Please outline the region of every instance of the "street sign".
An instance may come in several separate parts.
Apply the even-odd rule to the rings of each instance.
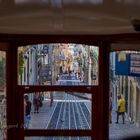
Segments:
[[[129,74],[129,54],[121,53],[117,54],[116,53],[115,66],[115,74],[118,75],[124,75],[128,76]]]
[[[121,53],[123,54],[116,54],[115,67],[115,74],[118,75],[132,76],[139,77],[140,75],[140,54],[138,53],[131,53],[127,54],[123,53],[125,54]]]
[[[133,76],[140,76],[140,54],[136,53],[132,53],[131,55],[130,53],[130,74],[128,75]]]

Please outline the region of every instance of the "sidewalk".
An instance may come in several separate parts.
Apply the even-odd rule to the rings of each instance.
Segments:
[[[31,117],[30,125],[29,129],[46,129],[47,125],[48,125],[48,121],[49,121],[54,109],[56,105],[56,103],[55,101],[51,107],[50,106],[50,101],[44,100],[43,102],[43,106],[39,109],[39,113],[34,113],[33,109],[32,108]]]
[[[125,117],[125,124],[122,123],[122,116],[119,117],[119,124],[114,123],[116,122],[116,116],[117,116],[115,111],[113,111],[112,114],[112,124],[109,125],[109,134],[110,140],[120,140],[126,137],[129,137],[134,135],[138,135],[139,134],[140,136],[140,128],[136,127],[136,125],[128,120],[128,117]]]

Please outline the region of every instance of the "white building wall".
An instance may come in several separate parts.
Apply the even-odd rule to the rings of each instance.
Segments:
[[[27,85],[27,70],[28,62],[27,64],[28,59],[27,61],[28,57],[27,51],[24,55],[24,59],[23,57],[24,61],[23,69],[22,80],[22,85]]]
[[[30,57],[29,62],[29,76],[30,74],[29,80],[29,84],[32,85],[36,84],[36,74],[37,76],[36,67],[36,62],[37,64],[36,59],[36,50],[32,48],[30,50],[29,59]],[[31,51],[32,51],[32,52],[31,53]]]
[[[134,79],[132,80],[133,82],[134,92],[132,93],[134,98],[133,99],[133,106],[134,114],[134,118],[133,116],[135,123],[136,121],[136,83]]]
[[[135,82],[134,78],[130,77],[128,79],[128,88],[129,86],[128,91],[128,115],[130,115],[130,114],[134,116],[129,116],[130,120],[133,122],[137,121],[136,120],[136,80]]]

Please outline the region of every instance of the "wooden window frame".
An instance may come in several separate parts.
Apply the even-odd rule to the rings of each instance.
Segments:
[[[17,124],[18,124],[19,128],[18,128],[17,132],[18,131],[19,139],[22,140],[23,140],[25,136],[88,136],[92,138],[90,139],[97,139],[98,132],[97,131],[96,126],[99,125],[95,122],[97,122],[97,118],[96,114],[97,110],[96,104],[97,106],[97,100],[98,86],[59,86],[38,86],[40,85],[33,86],[29,85],[23,86],[17,84],[17,95],[16,93],[19,102],[19,106],[15,109],[21,111],[14,112],[19,116]],[[39,129],[35,130],[33,129],[23,130],[25,129],[20,127],[21,126],[23,125],[23,97],[24,93],[40,92],[44,92],[42,91],[70,91],[86,93],[90,93],[92,96],[92,109],[93,107],[92,116],[92,125],[91,130],[47,130]],[[16,54],[18,54],[18,47],[25,45],[29,45],[30,44],[22,43],[18,43],[14,46],[16,46]],[[43,42],[45,41],[41,42],[40,43],[40,44],[44,44],[49,42],[51,41]],[[17,55],[14,60],[15,60],[14,63],[18,62],[17,61]],[[62,43],[58,41],[60,40],[55,41],[57,40],[53,39],[55,40],[51,42],[53,43],[54,41],[57,42]],[[74,42],[72,40],[71,41],[65,42],[64,43]],[[16,72],[16,79],[18,79],[18,76]],[[36,44],[39,42],[35,42],[32,44]],[[78,43],[80,44],[78,40],[77,45]],[[79,40],[78,37],[77,39]],[[85,42],[84,44],[86,44]],[[96,44],[97,46],[97,43]]]
[[[99,47],[99,82],[98,86],[92,87],[93,86],[81,87],[79,88],[83,90],[79,92],[90,92],[91,94],[95,94],[95,99],[93,102],[93,106],[95,106],[95,112],[91,112],[93,113],[93,126],[94,126],[91,131],[83,130],[78,132],[78,136],[82,136],[86,134],[86,136],[91,136],[93,140],[94,139],[100,140],[105,139],[103,140],[108,140],[109,136],[109,132],[108,115],[109,111],[108,107],[109,101],[108,102],[109,92],[109,59],[110,45],[111,41],[114,42],[119,40],[123,41],[122,40],[121,36],[105,36],[83,35],[4,35],[2,36],[0,35],[2,38],[0,39],[1,41],[5,41],[5,39],[8,44],[7,55],[7,89],[8,87],[7,96],[8,94],[7,115],[8,125],[10,126],[11,125],[15,126],[20,123],[21,116],[22,115],[18,113],[21,112],[22,105],[19,101],[19,106],[17,106],[17,100],[22,101],[24,92],[28,92],[27,91],[29,87],[29,92],[34,91],[49,91],[53,89],[53,91],[59,91],[60,87],[54,87],[56,88],[50,86],[45,87],[41,86],[19,86],[17,82],[18,77],[17,66],[17,52],[18,46],[23,46],[33,44],[57,43],[69,43],[71,42],[79,44],[94,45]],[[21,131],[21,128],[11,127],[12,128],[8,128],[8,140],[13,140],[18,139],[16,140],[21,140],[26,136],[45,136],[53,134],[51,133],[58,135],[58,133],[56,129],[53,133],[53,131],[41,130],[26,130]],[[68,131],[71,136],[74,135],[72,130],[64,130],[64,131],[63,135],[67,135]],[[69,91],[69,86],[61,88],[61,92],[62,91],[64,90]],[[78,87],[74,87],[70,89],[72,90],[70,91],[79,91]],[[134,42],[135,35],[132,35],[132,39]],[[100,66],[104,66],[104,72],[102,67]],[[124,36],[130,38],[131,34],[130,36]],[[124,39],[123,37],[124,41],[127,41]],[[116,38],[118,39],[113,39]]]

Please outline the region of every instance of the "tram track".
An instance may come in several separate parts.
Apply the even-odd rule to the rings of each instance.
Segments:
[[[50,119],[47,126],[46,125],[45,129],[54,129],[71,130],[76,130],[91,129],[91,113],[88,108],[83,101],[84,100],[80,100],[80,98],[74,96],[66,93],[65,94],[63,101],[62,100],[57,102],[56,106]],[[69,137],[47,137],[47,140],[88,140],[90,139],[87,137],[73,137],[67,136]],[[45,138],[40,139],[42,140],[46,140]]]

